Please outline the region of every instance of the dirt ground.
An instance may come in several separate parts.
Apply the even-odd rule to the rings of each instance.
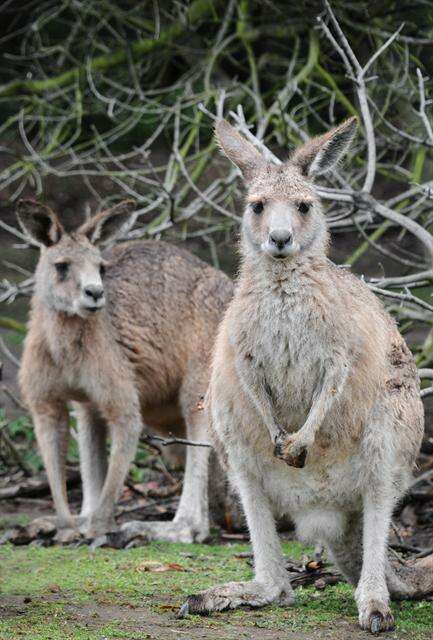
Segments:
[[[176,638],[236,640],[244,638],[310,640],[355,640],[372,638],[369,634],[357,629],[357,614],[351,586],[341,583],[321,589],[312,586],[297,588],[295,605],[288,608],[271,606],[260,609],[245,609],[214,614],[205,617],[189,616],[181,620],[176,618],[177,611],[188,595],[218,583],[249,579],[252,574],[250,559],[244,556],[249,549],[247,544],[191,545],[152,543],[143,547],[125,550],[101,549],[91,550],[86,546],[62,548],[58,546],[46,548],[5,545],[0,548],[0,568],[2,579],[0,602],[0,640],[97,640],[138,639],[169,640]],[[433,601],[394,603],[393,608],[397,630],[383,636],[390,639],[425,640],[433,637]],[[286,557],[302,559],[312,551],[293,541],[282,544]]]
[[[120,622],[129,635],[100,636],[101,640],[128,637],[129,640],[176,640],[180,638],[197,639],[233,640],[241,639],[260,640],[365,640],[372,637],[357,628],[356,624],[342,620],[338,620],[332,624],[332,628],[321,628],[298,631],[290,629],[277,630],[263,628],[260,624],[255,628],[239,623],[229,624],[230,613],[217,615],[228,620],[222,629],[208,627],[196,622],[194,628],[181,626],[174,613],[156,614],[144,606],[133,609],[112,605],[88,605],[84,606],[66,605],[65,614],[70,624],[78,623],[80,627],[87,627],[90,633],[94,633],[101,627]],[[20,597],[11,597],[3,601],[0,608],[3,621],[10,617],[12,621],[17,615],[25,615],[27,606]],[[410,632],[394,632],[386,635],[387,639],[409,640],[413,637]],[[1,640],[11,637],[0,635]],[[29,638],[32,636],[18,636],[22,638]],[[245,612],[246,617],[251,612]]]

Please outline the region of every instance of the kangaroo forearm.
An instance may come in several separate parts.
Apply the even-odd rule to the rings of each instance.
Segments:
[[[342,395],[348,375],[349,366],[345,365],[335,367],[326,373],[321,385],[320,390],[312,405],[306,421],[298,433],[305,437],[304,438],[312,443],[326,416]]]
[[[238,373],[241,386],[245,393],[252,403],[264,422],[273,442],[280,430],[276,418],[275,418],[273,405],[268,393],[267,393],[264,381],[258,379],[254,373],[239,363],[235,363]]]
[[[265,390],[260,388],[260,385],[249,385],[243,382],[242,386],[258,412],[267,428],[272,439],[274,439],[280,430],[275,419],[272,406],[270,401],[266,396]]]

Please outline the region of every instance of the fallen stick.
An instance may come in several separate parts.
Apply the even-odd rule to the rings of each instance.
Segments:
[[[48,494],[50,490],[47,479],[29,478],[27,480],[18,484],[0,489],[0,500],[11,499],[19,497],[35,497]],[[67,484],[68,488],[75,486],[80,483],[80,473],[75,470],[68,470],[67,477]]]
[[[211,444],[192,441],[184,438],[180,438],[169,435],[171,437],[166,438],[159,436],[149,434],[144,436],[143,441],[151,443],[155,441],[159,443],[164,447],[176,444],[180,444],[188,446],[193,446],[213,448]]]

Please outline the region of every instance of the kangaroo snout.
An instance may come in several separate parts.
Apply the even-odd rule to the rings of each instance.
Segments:
[[[87,285],[84,289],[84,294],[91,299],[96,302],[100,300],[104,295],[104,290],[102,286],[103,285]]]
[[[298,250],[298,246],[294,238],[293,232],[290,227],[277,227],[269,229],[266,242],[262,246],[262,248],[267,254],[276,259],[283,259],[294,256]]]
[[[293,244],[293,236],[290,230],[284,229],[273,229],[269,234],[269,244],[274,245],[277,249],[282,250],[288,245]]]
[[[99,310],[105,306],[104,289],[103,284],[88,284],[82,287],[82,303],[86,311],[95,312]]]
[[[263,215],[264,219],[261,229],[262,237],[261,250],[270,257],[277,259],[283,259],[295,256],[298,252],[298,245],[299,225],[296,218],[296,211],[294,211],[292,206],[284,202],[277,201],[268,203]]]

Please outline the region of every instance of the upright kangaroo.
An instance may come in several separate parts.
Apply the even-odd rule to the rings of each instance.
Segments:
[[[134,210],[134,203],[127,201],[95,216],[72,233],[66,233],[56,215],[49,208],[27,200],[19,202],[17,214],[21,226],[42,248],[35,276],[35,289],[20,373],[21,391],[32,412],[37,438],[47,472],[60,528],[79,527],[91,538],[113,528],[113,511],[144,425],[162,431],[182,432],[185,424],[187,436],[193,440],[208,440],[207,419],[197,404],[208,385],[209,355],[220,318],[232,294],[232,284],[228,278],[185,251],[162,242],[146,241],[121,244],[102,254],[95,244],[107,240],[128,221]],[[173,523],[128,523],[123,527],[158,539],[189,542],[206,538],[209,530],[207,492],[208,448],[188,447],[183,493]],[[78,418],[79,451],[83,486],[83,503],[80,518],[72,517],[67,502],[65,476],[65,461],[68,439],[68,401],[74,402]],[[107,431],[112,439],[108,469],[105,451]]]
[[[423,434],[423,407],[419,395],[419,382],[413,358],[390,316],[364,283],[327,259],[328,235],[325,217],[311,179],[337,163],[354,135],[356,120],[352,118],[324,135],[308,142],[281,166],[271,165],[225,121],[220,121],[215,131],[223,151],[241,170],[248,188],[241,243],[243,260],[238,284],[218,333],[206,401],[215,441],[227,465],[231,482],[240,494],[250,530],[255,560],[255,580],[216,586],[189,598],[179,614],[234,608],[243,605],[260,606],[273,602],[287,605],[293,602],[293,593],[285,570],[274,518],[289,513],[302,539],[324,542],[342,573],[355,585],[360,627],[376,632],[391,629],[394,623],[389,604],[389,594],[403,598],[433,590],[433,565],[430,556],[412,587],[394,572],[387,558],[387,538],[394,504],[407,488]]]

